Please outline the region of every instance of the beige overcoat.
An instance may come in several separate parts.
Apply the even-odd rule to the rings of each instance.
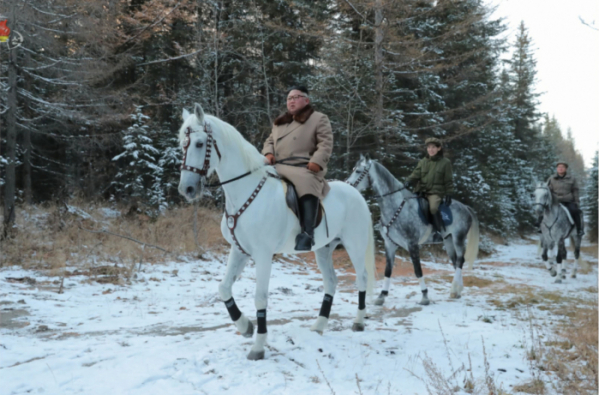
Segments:
[[[323,200],[330,188],[324,177],[327,171],[327,166],[333,149],[333,135],[331,125],[327,116],[308,107],[307,111],[292,117],[288,114],[278,118],[273,127],[271,134],[264,144],[262,154],[273,154],[275,158],[275,167],[279,175],[293,183],[296,188],[299,198],[309,193]],[[306,166],[308,162],[314,162],[323,169],[316,173],[308,170]]]

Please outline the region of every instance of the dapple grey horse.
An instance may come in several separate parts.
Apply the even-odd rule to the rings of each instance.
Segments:
[[[582,238],[575,230],[575,225],[571,222],[565,207],[561,206],[555,195],[551,191],[547,185],[542,183],[537,183],[534,194],[535,202],[533,206],[537,215],[543,214],[543,219],[541,223],[541,238],[542,258],[552,277],[553,276],[559,275],[555,282],[560,283],[566,279],[566,269],[563,263],[567,257],[567,253],[565,245],[565,241],[569,236],[574,250],[575,262],[571,275],[572,278],[576,278],[577,270],[579,266],[586,268],[587,264],[580,257],[580,249]],[[556,256],[557,270],[554,267],[548,260],[548,251],[552,250],[556,246],[558,247]]]
[[[419,245],[426,243],[430,236],[432,227],[421,220],[419,213],[419,206],[416,195],[405,188],[404,184],[399,181],[382,165],[374,160],[367,159],[362,156],[346,182],[361,191],[371,187],[377,195],[381,212],[381,227],[380,231],[385,245],[386,259],[385,280],[382,291],[374,303],[378,305],[382,305],[389,292],[390,280],[395,259],[395,253],[398,247],[402,247],[409,252],[416,276],[419,280],[422,294],[421,305],[429,305],[428,292],[424,279],[420,262]],[[479,238],[479,223],[475,214],[471,208],[459,202],[454,200],[450,206],[454,221],[442,233],[444,246],[455,268],[455,272],[450,295],[451,298],[460,298],[463,289],[462,268],[465,261],[468,265],[468,269],[472,269],[472,265],[478,254]]]

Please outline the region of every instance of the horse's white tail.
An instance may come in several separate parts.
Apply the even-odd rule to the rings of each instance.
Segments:
[[[478,255],[479,247],[480,236],[479,229],[479,223],[476,215],[473,210],[469,206],[467,208],[471,215],[472,219],[472,224],[468,232],[467,237],[467,244],[465,254],[464,256],[467,267],[469,270],[473,270],[473,264],[476,259]]]
[[[374,246],[375,248],[372,220],[369,220],[368,243],[366,252],[365,257],[365,267],[367,274],[367,295],[373,295],[374,288],[375,282],[375,270],[376,272],[375,263],[375,257]]]

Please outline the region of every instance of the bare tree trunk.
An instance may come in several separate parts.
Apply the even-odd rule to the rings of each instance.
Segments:
[[[22,130],[23,136],[22,142],[23,146],[23,165],[22,176],[24,191],[24,198],[25,204],[30,205],[32,204],[31,160],[31,150],[32,150],[30,130],[26,127]],[[31,86],[31,77],[25,77],[25,89],[30,92],[32,91]],[[29,109],[29,106],[26,102],[26,108],[25,115],[28,117],[32,117],[32,113]],[[30,55],[25,52],[25,65],[29,64]]]
[[[214,40],[214,52],[215,56],[214,61],[214,95],[215,111],[215,115],[220,118],[220,113],[218,91],[218,81],[219,77],[218,66],[218,58],[219,54],[218,50],[219,42],[219,33],[220,18],[222,6],[222,3],[217,4],[218,9],[216,10],[215,17]]]
[[[7,159],[6,172],[4,191],[4,233],[3,237],[6,237],[9,230],[15,219],[14,207],[15,203],[16,179],[15,169],[16,155],[16,137],[17,133],[16,126],[17,98],[17,48],[10,48],[9,53],[8,71],[9,77],[8,103],[7,118],[7,131],[6,154]],[[11,9],[11,17],[12,31],[16,25],[15,14],[15,7],[13,2]]]
[[[375,127],[377,135],[376,142],[377,140],[377,149],[381,147],[384,139],[382,128],[383,112],[383,54],[382,49],[383,33],[383,29],[382,25],[383,21],[383,7],[382,0],[376,0],[375,7],[375,46],[374,44],[375,54],[376,92],[377,98],[375,110]]]

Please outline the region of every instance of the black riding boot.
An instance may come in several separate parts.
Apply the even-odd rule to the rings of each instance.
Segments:
[[[302,220],[302,232],[297,235],[295,250],[298,251],[310,251],[314,243],[314,229],[317,217],[317,212],[319,205],[319,199],[313,195],[304,195],[299,199],[299,203]]]
[[[575,223],[576,228],[578,233],[578,236],[582,236],[581,237],[585,234],[584,230],[584,226],[582,221],[581,220],[581,214],[583,214],[579,211],[574,215],[572,216]]]
[[[441,233],[441,232],[445,230],[440,211],[439,210],[436,214],[432,215],[433,228],[435,232],[433,236],[433,242],[442,242],[443,240]]]

